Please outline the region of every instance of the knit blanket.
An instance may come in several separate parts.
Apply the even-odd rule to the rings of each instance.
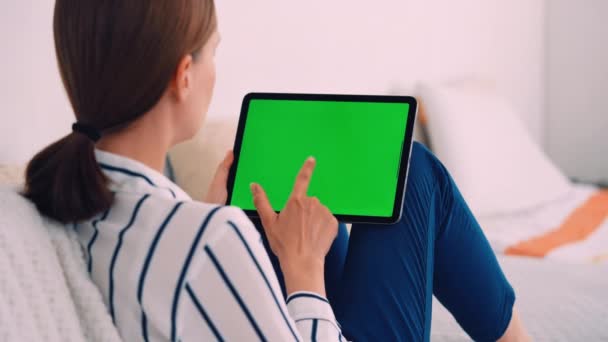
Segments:
[[[72,230],[41,216],[32,203],[20,195],[17,187],[1,187],[0,195],[0,341],[100,341],[109,342],[120,341],[119,335],[113,324],[99,292],[91,280],[86,270],[83,253]]]

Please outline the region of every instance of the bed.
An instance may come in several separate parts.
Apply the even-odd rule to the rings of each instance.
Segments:
[[[423,124],[417,128],[423,132],[421,141],[431,148],[451,173],[485,233],[516,293],[516,304],[524,322],[533,339],[539,341],[608,341],[608,190],[585,184],[574,184],[553,164],[536,141],[532,139],[513,108],[485,83],[463,82],[447,84],[421,84],[418,88],[419,99],[422,103]],[[436,341],[457,341],[470,340],[447,311],[434,299],[431,340]]]
[[[608,341],[608,266],[606,255],[608,244],[608,220],[606,216],[608,212],[608,191],[587,185],[573,185],[572,191],[562,198],[545,205],[512,214],[480,219],[480,223],[517,295],[516,304],[524,322],[534,340],[539,341]],[[433,301],[432,341],[460,341],[470,340],[447,311],[438,301]]]
[[[524,257],[499,255],[499,260],[517,295],[516,303],[522,319],[532,338],[537,341],[608,341],[608,265],[588,264],[568,264],[555,260],[546,260]],[[447,310],[434,299],[431,335],[431,341],[466,341],[471,340],[457,324]]]

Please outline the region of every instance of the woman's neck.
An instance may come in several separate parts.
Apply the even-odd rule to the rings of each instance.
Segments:
[[[102,137],[96,145],[97,149],[127,157],[142,163],[151,168],[161,173],[163,172],[167,152],[171,146],[172,142],[169,130],[170,126],[162,119],[168,116],[156,115],[151,113],[147,113],[124,129],[118,132]]]

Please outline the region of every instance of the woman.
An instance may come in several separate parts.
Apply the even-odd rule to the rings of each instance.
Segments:
[[[239,208],[225,207],[227,173],[233,158],[230,152],[219,167],[206,202],[196,202],[160,173],[168,148],[193,136],[201,126],[211,98],[215,80],[214,53],[219,41],[213,0],[56,0],[54,34],[60,72],[77,120],[72,133],[38,153],[28,165],[26,193],[42,213],[75,228],[88,259],[89,272],[100,290],[121,336],[127,341],[176,340],[321,340],[326,341],[429,340],[431,301],[433,292],[474,339],[511,341],[526,338],[513,307],[515,297],[479,227],[444,167],[421,145],[414,146],[403,217],[399,223],[381,228],[355,224],[350,239],[326,207],[306,194],[316,160],[307,159],[295,180],[292,196],[280,215],[272,210],[261,185],[252,184],[252,195],[262,221],[257,228]]]

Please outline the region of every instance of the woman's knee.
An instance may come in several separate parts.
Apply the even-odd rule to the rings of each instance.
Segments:
[[[408,186],[413,183],[416,186],[423,184],[433,187],[437,181],[441,180],[445,172],[445,168],[434,154],[428,150],[425,146],[418,142],[414,142],[410,159],[408,177]]]
[[[405,199],[403,205],[404,214],[409,210],[420,209],[428,213],[433,210],[436,198],[438,186],[445,181],[444,170],[443,166],[437,158],[423,145],[417,142],[414,142],[410,159],[409,168],[405,192]]]

